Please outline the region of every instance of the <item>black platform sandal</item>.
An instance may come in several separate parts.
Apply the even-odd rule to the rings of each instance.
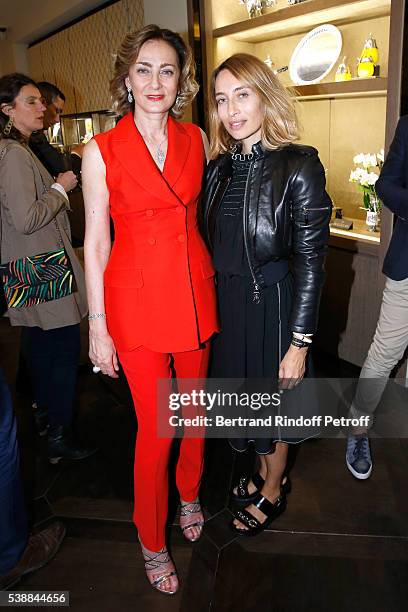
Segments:
[[[266,516],[265,520],[261,522],[253,515],[245,509],[238,509],[233,513],[235,518],[239,520],[248,529],[241,529],[235,526],[233,522],[231,523],[231,527],[235,534],[247,536],[255,536],[267,528],[279,515],[283,513],[286,507],[286,495],[282,492],[273,503],[259,493],[258,494],[252,503]]]
[[[231,502],[235,505],[246,506],[253,502],[259,494],[265,483],[258,471],[251,476],[244,476],[240,478],[237,487],[237,494],[231,491],[230,498]],[[285,481],[281,486],[281,492],[285,495],[289,494],[291,490],[291,484],[289,476],[284,475]],[[251,494],[249,493],[248,486],[251,479],[257,490]]]

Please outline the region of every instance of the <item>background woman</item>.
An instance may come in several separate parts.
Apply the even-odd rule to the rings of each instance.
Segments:
[[[289,95],[270,69],[260,60],[248,54],[236,54],[225,61],[213,72],[210,94],[211,161],[207,167],[203,228],[212,251],[216,270],[221,332],[215,341],[212,373],[215,377],[280,379],[281,389],[292,388],[305,374],[307,352],[316,326],[323,275],[323,261],[329,233],[328,226],[332,204],[325,190],[325,175],[316,150],[310,147],[291,144],[299,137],[295,111]],[[280,436],[255,440],[255,447],[260,459],[259,471],[251,478],[243,477],[233,493],[233,499],[247,509],[237,509],[233,527],[238,534],[253,535],[264,529],[285,507],[285,478],[288,444]],[[233,446],[238,452],[246,449],[248,440],[234,440]],[[293,275],[288,271],[291,258]]]
[[[77,182],[74,174],[70,171],[58,175],[56,182],[27,146],[32,131],[42,129],[44,108],[40,92],[34,81],[24,75],[16,73],[3,76],[0,80],[0,150],[1,262],[6,263],[23,257],[35,255],[58,249],[61,238],[72,265],[77,286],[77,291],[63,298],[23,308],[9,308],[7,314],[12,326],[23,326],[24,344],[28,353],[27,358],[35,392],[35,399],[40,411],[47,410],[49,419],[48,450],[50,460],[55,463],[61,458],[80,459],[89,455],[91,451],[75,447],[70,436],[80,345],[79,322],[86,313],[87,309],[83,271],[71,246],[69,221],[66,211],[70,209],[67,192],[76,186]]]
[[[117,377],[118,355],[131,389],[138,420],[134,481],[135,497],[134,518],[146,563],[146,571],[151,584],[164,593],[173,594],[178,588],[177,575],[164,543],[168,501],[168,462],[171,440],[157,437],[156,420],[157,380],[172,378],[171,361],[178,378],[196,378],[206,376],[208,356],[208,340],[216,329],[215,296],[211,261],[197,228],[196,211],[205,159],[202,134],[196,126],[176,121],[197,92],[192,55],[178,34],[151,25],[126,36],[118,52],[111,89],[119,111],[126,115],[112,131],[97,136],[86,146],[83,161],[83,182],[86,210],[85,260],[90,314],[90,358],[108,376]],[[197,499],[202,469],[204,440],[182,439],[176,477],[182,505],[180,523],[186,537],[193,542],[200,536],[203,516]],[[109,212],[114,222],[115,239],[111,253]]]

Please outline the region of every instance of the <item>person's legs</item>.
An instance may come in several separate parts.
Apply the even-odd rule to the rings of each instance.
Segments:
[[[133,351],[127,352],[120,352],[119,357],[131,391],[137,417],[138,424],[134,466],[135,503],[133,519],[139,533],[140,538],[144,545],[151,550],[157,551],[165,546],[165,526],[167,518],[168,502],[168,460],[172,439],[157,438],[157,381],[161,378],[171,378],[170,359],[169,354],[150,351],[143,346]]]
[[[73,416],[73,409],[76,387],[78,366],[80,354],[80,328],[78,324],[47,331],[52,361],[52,366],[49,384],[50,384],[49,401],[48,407],[50,427],[61,425],[68,427],[71,425]]]
[[[11,569],[17,565],[27,545],[28,540],[27,519],[19,468],[19,456],[16,435],[16,424],[10,394],[1,370],[0,371],[0,497],[0,576],[7,574]]]
[[[19,360],[15,382],[15,387],[17,392],[23,394],[33,401],[34,397],[34,392],[32,387],[28,364],[27,361],[27,345],[28,337],[26,332],[28,328],[23,327],[20,340],[20,345]]]
[[[27,350],[30,370],[35,391],[35,398],[38,406],[47,406],[50,426],[70,426],[72,421],[77,372],[80,350],[80,333],[79,324],[60,328],[46,330],[36,327],[27,328],[24,332],[27,344]]]
[[[381,308],[375,334],[366,359],[362,368],[358,385],[351,409],[351,416],[356,417],[368,414],[372,415],[377,407],[392,370],[402,357],[408,344],[408,279],[397,281],[387,278],[383,296]]]
[[[391,371],[402,357],[408,344],[408,279],[397,281],[387,278],[379,317],[374,337],[360,375],[355,396],[350,409],[350,417],[357,418],[368,415],[372,417],[381,399]],[[346,464],[351,473],[358,479],[365,479],[370,476],[372,469],[372,463],[367,427],[357,427],[348,435],[346,453]]]
[[[274,453],[270,453],[261,457],[261,474],[265,472],[264,484],[259,494],[273,505],[282,496],[282,482],[287,462],[288,448],[288,444],[283,442],[276,442]],[[268,519],[267,515],[255,505],[252,504],[246,507],[245,511],[254,517],[262,524]],[[237,517],[234,522],[235,528],[247,530],[249,528],[241,522]]]
[[[179,586],[173,564],[166,550],[165,531],[168,509],[168,467],[169,455],[172,442],[171,438],[159,438],[157,434],[157,379],[171,379],[170,354],[150,351],[142,346],[132,351],[119,353],[119,358],[127,379],[131,391],[137,417],[138,425],[134,465],[134,491],[135,499],[133,519],[137,528],[144,556],[149,581],[157,588],[168,593],[175,592]]]
[[[176,482],[181,497],[183,501],[192,501],[196,499],[198,494],[202,472],[205,441],[205,429],[200,430],[201,437],[193,438],[187,436],[182,439],[180,445],[180,451],[176,474]],[[204,347],[197,350],[173,354],[175,371],[179,386],[179,392],[191,392],[191,385],[183,383],[183,379],[204,379],[207,373],[209,354],[209,342]],[[203,407],[197,406],[197,413],[203,413]],[[195,385],[197,391],[201,390]]]
[[[204,520],[198,498],[203,466],[205,439],[205,429],[197,427],[197,437],[186,436],[181,439],[179,457],[176,470],[176,481],[181,501],[181,508],[180,525],[186,537],[191,541],[197,540],[201,534],[202,526]],[[208,341],[202,348],[194,351],[182,352],[173,354],[175,370],[178,382],[178,389],[180,393],[190,392],[194,390],[199,391],[202,386],[200,380],[206,378],[207,372],[210,346]],[[205,412],[205,407],[198,406],[194,413],[199,416]],[[193,384],[187,381],[183,383],[183,379],[192,379]]]
[[[55,464],[62,458],[77,460],[85,458],[94,453],[96,449],[79,448],[73,443],[71,430],[73,419],[73,410],[75,397],[78,365],[80,350],[80,333],[79,324],[44,331],[38,327],[28,328],[26,332],[28,338],[27,345],[29,364],[38,407],[47,408],[50,427],[48,434],[48,452],[50,461]]]
[[[0,369],[0,591],[10,588],[18,582],[22,576],[41,568],[51,560],[57,552],[65,535],[65,527],[58,521],[40,531],[34,535],[28,536],[26,509],[19,469],[19,455],[16,434],[16,425],[9,391]]]
[[[31,378],[31,381],[34,392],[34,398],[38,407],[48,407],[49,401],[50,387],[49,383],[52,364],[52,344],[49,340],[49,333],[38,327],[25,327],[22,333],[25,353]]]

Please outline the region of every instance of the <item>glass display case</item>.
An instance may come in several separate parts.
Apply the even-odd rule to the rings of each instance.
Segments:
[[[61,116],[61,123],[56,124],[47,130],[47,137],[51,145],[59,149],[61,153],[67,154],[81,144],[85,144],[96,134],[107,131],[115,126],[121,116],[111,111],[101,111],[99,112],[94,112],[66,115]],[[71,230],[72,242],[75,247],[82,247],[83,245],[85,230],[85,218],[83,197],[81,187],[80,178],[78,188],[70,192],[69,197],[71,209],[69,215]],[[73,158],[69,154],[67,164],[73,163],[68,160]],[[70,164],[66,169],[73,169]],[[74,153],[78,154],[78,150]]]
[[[96,134],[107,131],[115,126],[120,117],[118,114],[112,111],[99,111],[101,112],[84,113],[72,115],[63,115],[61,118],[60,140],[54,140],[54,142],[50,139],[51,144],[61,145],[70,149],[79,144],[85,144]],[[52,133],[50,136],[55,138]]]

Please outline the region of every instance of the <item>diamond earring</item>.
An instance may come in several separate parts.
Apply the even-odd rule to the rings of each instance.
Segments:
[[[132,91],[130,85],[126,87],[128,92],[127,99],[129,103],[131,103],[133,102],[133,98]]]

